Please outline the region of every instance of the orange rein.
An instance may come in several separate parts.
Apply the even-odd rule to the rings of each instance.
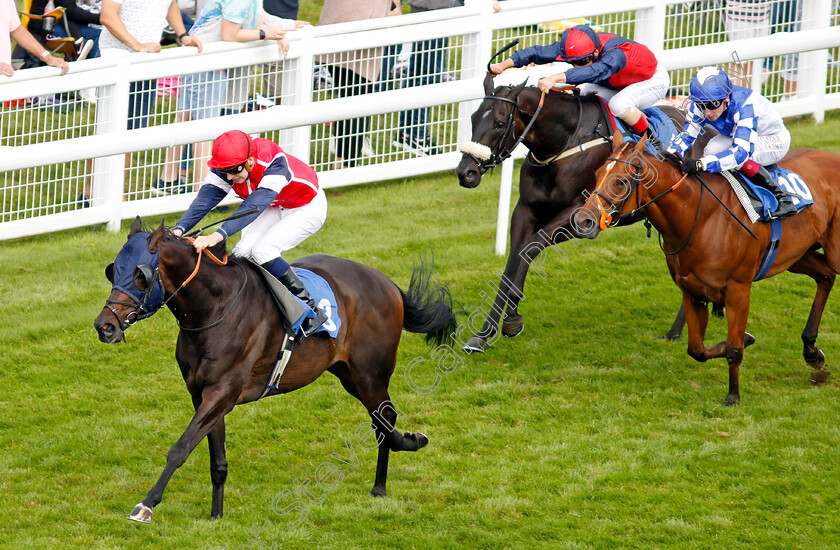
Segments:
[[[214,255],[209,249],[205,248],[203,251],[213,262],[220,266],[227,265],[228,261],[228,256],[226,252],[221,260]],[[191,274],[181,285],[181,287],[185,287],[197,274],[201,264],[202,254],[199,252],[195,268]],[[185,237],[184,240],[190,244],[191,244],[196,240],[192,237]]]
[[[606,213],[606,210],[602,203],[602,198],[600,192],[607,178],[610,175],[611,165],[605,173],[602,179],[598,184],[593,194],[596,198],[598,208],[601,214],[599,224],[600,229],[604,230],[608,228],[612,222],[612,215]],[[677,189],[680,184],[687,179],[688,174],[684,174],[671,188],[662,194],[669,193]],[[627,141],[619,152],[619,157],[632,142]],[[614,160],[610,162],[614,165],[616,161]],[[643,207],[648,205],[646,203]]]

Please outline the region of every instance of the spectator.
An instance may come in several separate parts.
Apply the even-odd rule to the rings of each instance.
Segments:
[[[35,56],[48,65],[60,68],[62,75],[66,74],[70,65],[64,60],[53,57],[21,23],[14,0],[0,0],[0,26],[3,30],[4,36],[0,41],[0,75],[11,77],[14,71],[11,62],[11,43],[12,39],[24,49]]]
[[[160,41],[167,20],[178,35],[182,45],[196,47],[200,52],[203,47],[200,39],[187,35],[176,0],[102,0],[100,20],[104,27],[100,36],[100,45],[102,56],[114,55],[121,51],[158,53],[161,49]],[[128,124],[128,130],[147,127],[156,93],[156,80],[151,80],[131,82],[129,87]],[[90,182],[87,181],[82,195],[76,200],[87,207],[90,194]],[[128,170],[131,158],[129,154],[125,156],[125,166]]]
[[[310,22],[298,20],[299,0],[263,0],[263,19],[266,24],[283,27],[287,30],[298,29],[310,24]],[[283,64],[279,62],[271,62],[263,65],[263,81],[265,94],[277,104],[281,104],[282,86],[282,72]]]
[[[403,87],[419,86],[442,82],[447,70],[447,59],[448,37],[414,42],[410,59],[407,77],[403,83]],[[434,139],[429,135],[427,125],[430,111],[429,107],[400,112],[398,133],[393,145],[421,155],[434,154],[439,152]],[[407,0],[412,14],[464,5],[462,0]]]
[[[803,11],[803,5],[802,0],[789,0],[778,4],[774,4],[773,9],[774,32],[793,31],[797,31],[801,30]],[[781,101],[795,98],[797,94],[798,64],[799,54],[788,54],[783,57],[782,68],[780,75],[785,84],[784,94]]]
[[[727,0],[724,13],[724,26],[728,40],[738,40],[769,36],[771,19],[771,2],[767,0]],[[752,73],[753,61],[748,61],[740,67],[732,63],[729,70],[730,74],[737,75],[742,85],[749,86],[748,79]]]
[[[334,90],[339,97],[348,97],[372,92],[374,84],[378,78],[382,62],[382,48],[377,48],[319,55],[315,63],[327,65],[334,81]],[[319,21],[320,25],[384,17],[388,15],[392,8],[392,0],[325,0]],[[333,126],[333,132],[336,139],[335,169],[346,166],[354,166],[361,155],[362,146],[367,127],[367,117],[338,121]]]
[[[188,35],[199,38],[203,44],[221,41],[244,42],[269,39],[276,40],[281,52],[285,57],[290,44],[285,37],[286,30],[281,27],[265,25],[260,18],[260,10],[257,0],[208,0]],[[199,120],[220,116],[230,78],[229,70],[219,69],[212,71],[188,74],[183,77],[179,98],[179,111],[183,113],[182,120]],[[168,148],[164,169],[157,181],[152,184],[152,192],[158,194],[169,194],[178,183],[177,166],[180,158],[181,146]],[[210,157],[212,141],[196,144],[193,148],[194,158]],[[197,162],[194,172],[194,181],[204,181],[208,170],[206,166],[199,167]]]
[[[67,9],[66,18],[71,29],[65,29],[63,23],[56,24],[54,33],[58,36],[73,36],[79,45],[80,59],[87,57],[96,58],[100,56],[99,38],[103,27],[100,22],[100,17],[102,0],[70,0],[71,5]],[[86,51],[90,52],[86,55],[81,55]]]

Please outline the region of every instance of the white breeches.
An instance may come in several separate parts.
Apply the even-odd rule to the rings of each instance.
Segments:
[[[620,118],[631,107],[642,109],[649,107],[664,98],[670,85],[670,77],[668,73],[660,64],[655,73],[650,79],[631,84],[622,89],[618,90],[589,83],[580,86],[582,95],[598,94],[607,101],[612,114]]]
[[[288,209],[269,207],[252,222],[241,231],[242,236],[232,252],[233,256],[249,258],[258,265],[280,257],[282,253],[293,248],[320,229],[326,220],[327,210],[327,202],[323,189],[319,189],[318,193],[309,204],[296,208]]]

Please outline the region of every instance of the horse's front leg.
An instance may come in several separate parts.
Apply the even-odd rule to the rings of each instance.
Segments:
[[[743,357],[744,348],[755,340],[745,330],[748,318],[750,301],[750,284],[737,284],[730,282],[727,286],[725,301],[728,327],[727,340],[725,344],[725,354],[729,367],[729,389],[724,405],[729,406],[740,403],[739,380],[739,370]]]
[[[529,208],[520,202],[515,207],[511,220],[510,241],[510,251],[503,274],[500,281],[496,295],[481,330],[468,340],[463,349],[468,352],[484,352],[488,346],[488,340],[496,335],[502,313],[508,306],[511,294],[516,287],[511,284],[512,279],[519,269],[522,262],[519,252],[523,247],[523,243],[532,239],[536,231],[534,218]],[[513,309],[514,314],[518,316],[515,305]],[[481,296],[486,296],[482,291]]]
[[[222,388],[220,383],[203,389],[200,404],[186,430],[168,453],[165,467],[157,482],[142,501],[134,507],[128,519],[144,523],[150,523],[153,509],[162,500],[162,496],[166,486],[177,468],[181,466],[192,451],[198,444],[222,419],[234,406],[237,393],[228,387]]]
[[[568,241],[572,241],[575,246],[579,246],[571,225],[573,213],[578,210],[578,205],[573,205],[563,210],[556,216],[527,239],[520,249],[518,255],[521,260],[511,282],[514,291],[509,293],[507,313],[503,327],[503,335],[510,337],[518,335],[523,329],[522,319],[518,312],[518,304],[524,297],[524,285],[528,270],[532,269],[545,280],[547,274],[541,267],[545,261],[547,253],[545,251],[548,247]],[[559,246],[555,251],[564,260],[569,254]]]

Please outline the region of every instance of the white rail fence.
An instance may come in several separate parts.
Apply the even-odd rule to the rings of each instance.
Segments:
[[[672,0],[573,1],[513,0],[502,3],[503,12],[493,13],[488,0],[468,0],[466,7],[305,29],[292,33],[292,50],[284,61],[273,44],[209,44],[201,54],[190,48],[171,48],[157,54],[136,54],[74,62],[70,74],[58,77],[54,68],[31,69],[0,80],[0,240],[100,223],[116,231],[122,219],[183,211],[193,197],[192,184],[179,187],[184,193],[156,197],[151,186],[166,166],[191,182],[206,159],[194,146],[191,160],[176,150],[167,158],[165,149],[209,140],[234,127],[277,140],[288,152],[311,162],[325,188],[404,177],[455,168],[460,159],[456,144],[470,137],[469,117],[483,97],[482,79],[490,54],[513,38],[521,38],[520,47],[554,42],[562,29],[582,17],[603,31],[619,33],[651,46],[671,74],[673,95],[685,89],[693,69],[707,64],[729,65],[735,51],[750,73],[746,82],[775,101],[783,116],[809,115],[822,122],[826,110],[840,107],[840,29],[833,0],[801,0],[802,12],[795,11],[797,1],[771,0],[774,17],[767,36],[745,40],[726,41],[722,1],[676,2]],[[173,93],[182,75],[227,68],[229,115],[197,121],[181,121]],[[326,82],[324,68],[346,51],[360,51],[366,62],[385,66],[377,83],[362,90],[334,78],[331,88],[315,87]],[[155,82],[157,97],[148,127],[127,130],[130,86],[145,81]],[[365,146],[350,158],[339,159],[331,134],[340,120],[365,118],[367,127],[347,126]],[[424,157],[395,146],[400,134],[425,128],[438,149]],[[500,235],[496,252],[503,253],[510,191],[510,166],[506,167],[500,202]],[[403,74],[406,49],[423,52],[425,81]],[[411,117],[428,109],[426,124]]]

